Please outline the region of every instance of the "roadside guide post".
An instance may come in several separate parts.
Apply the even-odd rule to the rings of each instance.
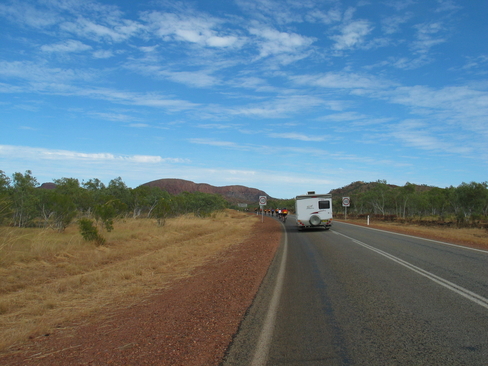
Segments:
[[[347,207],[350,207],[350,198],[348,197],[343,197],[342,200],[342,204],[345,210],[345,220],[347,220]]]
[[[262,217],[262,222],[264,222],[264,206],[266,206],[267,202],[267,196],[259,196],[259,203],[261,211]]]

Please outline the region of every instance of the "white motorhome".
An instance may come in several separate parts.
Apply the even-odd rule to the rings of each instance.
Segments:
[[[296,196],[295,206],[296,222],[299,231],[308,228],[319,228],[321,227],[327,230],[331,227],[332,221],[332,194],[315,194],[315,192],[308,192],[308,194]]]

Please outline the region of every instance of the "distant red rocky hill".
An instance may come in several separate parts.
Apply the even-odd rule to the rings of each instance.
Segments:
[[[57,185],[56,184],[51,182],[46,182],[48,183],[43,183],[37,188],[52,190],[52,189],[56,189]]]
[[[172,195],[176,195],[185,192],[193,193],[194,192],[198,192],[214,194],[218,194],[222,196],[231,203],[257,203],[259,200],[259,196],[268,196],[266,192],[260,190],[239,185],[234,185],[219,187],[204,183],[193,183],[195,182],[179,179],[160,179],[143,184],[143,186],[156,187],[166,191]]]

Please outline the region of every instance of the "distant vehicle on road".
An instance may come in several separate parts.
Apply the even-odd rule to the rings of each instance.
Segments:
[[[332,222],[332,194],[317,194],[312,191],[305,195],[296,196],[295,208],[296,218],[296,223],[299,231],[308,228],[323,228],[326,230],[330,229]]]

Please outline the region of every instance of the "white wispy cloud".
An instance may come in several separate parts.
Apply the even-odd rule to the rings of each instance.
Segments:
[[[110,50],[98,50],[93,52],[93,57],[97,59],[105,59],[110,58],[114,56],[114,53]]]
[[[152,11],[143,14],[142,19],[147,22],[147,27],[158,36],[165,41],[176,41],[192,43],[208,47],[223,48],[236,46],[240,46],[243,42],[243,38],[233,33],[226,33],[221,27],[220,20],[205,14],[183,14],[167,13]]]
[[[271,100],[267,100],[264,102],[256,104],[256,103],[234,108],[228,109],[228,113],[235,115],[239,115],[255,117],[276,118],[280,118],[287,117],[305,109],[320,106],[327,107],[331,107],[329,102],[317,97],[308,95],[290,95],[288,96],[280,96]]]
[[[468,70],[475,70],[480,71],[483,73],[487,73],[488,58],[488,56],[486,55],[479,55],[481,56],[471,57],[466,57],[467,60],[465,65],[461,69]]]
[[[68,162],[84,161],[103,162],[109,163],[114,161],[123,162],[148,163],[148,164],[163,163],[183,163],[188,161],[187,159],[175,158],[164,158],[159,156],[139,155],[118,155],[111,153],[88,153],[65,150],[59,150],[22,146],[4,145],[0,145],[0,157],[17,160],[18,159],[49,160],[56,160]]]
[[[136,118],[130,115],[121,113],[116,113],[96,112],[92,112],[88,115],[92,116],[106,120],[117,122],[133,122],[137,120]]]
[[[481,90],[477,90],[466,86],[446,87],[437,89],[424,86],[415,86],[411,87],[399,87],[390,93],[390,102],[408,106],[421,113],[435,116],[441,120],[448,123],[453,126],[460,126],[481,133],[488,133],[488,125],[485,120],[488,113],[488,92]]]
[[[257,38],[257,45],[259,49],[259,57],[264,58],[269,56],[289,53],[293,54],[296,53],[301,53],[312,44],[315,40],[314,38],[303,36],[299,34],[290,32],[282,32],[264,25],[255,25],[249,29],[249,33]]]
[[[8,19],[12,22],[40,29],[51,26],[57,23],[62,19],[57,12],[49,9],[40,9],[26,2],[11,2],[10,4],[6,3],[0,4],[0,14]]]
[[[37,2],[30,4],[27,2],[13,1],[8,4],[0,4],[0,15],[4,16],[11,21],[17,23],[22,24],[26,26],[51,32],[55,29],[76,36],[100,42],[121,42],[143,31],[144,25],[137,21],[128,19],[124,19],[122,14],[116,6],[104,5],[95,1],[76,2],[72,1],[55,1]]]
[[[300,133],[296,133],[290,132],[292,133],[271,133],[267,136],[274,138],[279,138],[295,140],[302,141],[311,141],[315,142],[324,141],[326,138],[326,136],[313,136],[305,135]]]
[[[94,80],[98,74],[96,71],[70,68],[50,67],[42,63],[38,63],[30,61],[0,61],[0,77],[20,79],[33,83],[46,83],[51,85],[59,83],[78,81]]]
[[[144,26],[137,22],[125,19],[108,18],[95,20],[89,19],[79,15],[75,21],[66,21],[60,24],[60,30],[85,38],[99,42],[122,42],[134,36],[143,31]]]
[[[342,19],[342,12],[337,8],[332,8],[325,11],[318,9],[314,8],[307,12],[305,19],[313,23],[317,21],[328,25],[333,23],[338,22]]]
[[[400,15],[394,15],[386,17],[382,20],[382,28],[385,33],[389,35],[396,33],[401,31],[401,26],[406,23],[415,16],[413,12],[406,12]]]
[[[266,155],[277,153],[286,150],[285,147],[278,147],[271,149],[266,145],[261,145],[248,143],[244,143],[231,141],[218,140],[214,138],[192,138],[187,141],[192,144],[203,145],[239,151],[243,151],[256,153]]]
[[[241,77],[235,78],[228,82],[228,84],[234,87],[239,88],[243,88],[252,89],[258,92],[271,92],[276,91],[279,89],[268,84],[267,80],[261,77],[253,76],[249,76],[247,77]]]
[[[323,116],[319,118],[322,121],[332,121],[339,122],[354,121],[361,120],[367,118],[367,116],[366,115],[355,112],[344,112],[342,113],[335,113]]]
[[[81,42],[76,40],[66,40],[66,41],[54,44],[46,45],[41,46],[41,50],[45,52],[60,53],[82,52],[93,49],[92,47]]]
[[[239,127],[239,125],[233,124],[222,124],[212,123],[209,123],[205,124],[200,124],[196,126],[199,128],[210,129],[221,130],[234,129]]]
[[[166,71],[162,70],[157,73],[157,75],[176,82],[196,87],[203,88],[212,86],[220,84],[220,79],[212,75],[210,70],[188,71]]]
[[[383,2],[384,5],[392,7],[396,10],[398,11],[402,11],[406,8],[417,3],[417,0],[389,0]]]
[[[428,64],[434,60],[426,53],[420,53],[419,57],[407,57],[393,58],[389,58],[389,62],[385,63],[399,69],[406,70],[411,70],[419,68]]]
[[[216,146],[221,147],[229,147],[242,149],[243,147],[239,145],[234,142],[228,141],[219,141],[214,139],[204,138],[192,138],[194,139],[189,139],[188,141],[193,144],[204,145]]]
[[[463,8],[461,6],[457,4],[452,0],[437,0],[437,1],[439,5],[437,9],[436,8],[436,12],[454,12]]]
[[[308,85],[317,86],[325,88],[350,89],[377,89],[389,87],[393,83],[389,81],[381,79],[373,75],[367,74],[360,74],[352,72],[326,72],[328,73],[318,74],[289,76],[289,79],[300,85]]]
[[[52,94],[70,96],[75,96],[107,100],[116,103],[161,108],[165,108],[171,111],[178,111],[192,109],[198,106],[197,104],[182,100],[173,98],[155,93],[141,93],[105,88],[98,88],[90,86],[74,86],[80,84],[84,84],[89,81],[94,81],[101,76],[101,73],[90,70],[68,69],[47,67],[42,64],[38,64],[28,61],[24,62],[18,61],[10,62],[4,61],[0,61],[0,76],[13,79],[22,79],[28,83],[22,87],[16,86],[10,86],[6,83],[0,84],[0,91],[12,93],[29,93]]]
[[[287,1],[285,7],[283,1],[269,0],[236,0],[236,2],[240,7],[243,10],[249,15],[262,21],[268,21],[271,19],[278,24],[286,24],[296,22],[302,22],[303,20],[302,11],[312,7],[310,2],[300,1]]]
[[[442,43],[446,42],[445,38],[442,34],[445,27],[439,22],[430,22],[416,25],[415,27],[417,31],[417,40],[413,42],[412,46],[415,52],[423,54],[428,52],[433,47]]]
[[[444,140],[441,134],[431,130],[426,122],[421,120],[406,120],[391,127],[390,135],[395,138],[401,141],[408,146],[430,151],[439,152],[450,154],[469,154],[473,152],[473,148],[470,146],[453,144],[453,142]]]
[[[343,50],[347,50],[359,47],[365,42],[367,36],[371,33],[374,28],[370,22],[366,20],[358,20],[347,23],[340,27],[340,34],[331,36],[330,37],[335,43],[333,47],[336,50],[342,51]]]

